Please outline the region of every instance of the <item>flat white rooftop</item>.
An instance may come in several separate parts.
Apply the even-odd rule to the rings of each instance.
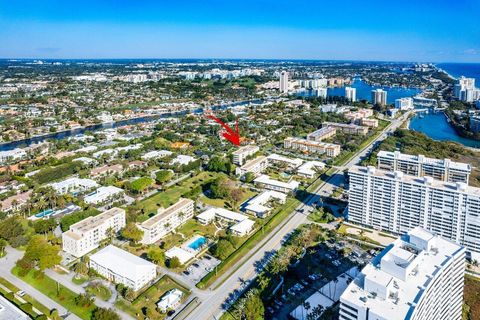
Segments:
[[[145,270],[151,270],[152,268],[156,269],[156,265],[148,261],[112,245],[110,245],[91,255],[90,260],[112,271],[116,274],[118,274],[129,279],[136,279],[143,276]]]
[[[405,174],[399,171],[389,171],[380,169],[373,167],[352,166],[349,170],[349,173],[357,173],[364,174],[368,173],[376,177],[382,177],[392,179],[397,179],[403,182],[407,182],[416,184],[421,185],[427,185],[432,188],[448,190],[455,192],[464,193],[473,195],[480,196],[480,188],[470,186],[464,183],[458,182],[447,182],[439,180],[434,179],[429,177],[421,177],[410,175]]]
[[[272,179],[269,176],[265,175],[261,175],[253,181],[256,183],[263,183],[263,184],[275,186],[281,188],[292,190],[297,189],[300,184],[298,181],[292,180],[288,182],[284,182]]]
[[[405,236],[396,240],[369,263],[348,287],[340,299],[347,303],[351,302],[369,309],[375,314],[390,315],[390,320],[405,319],[409,311],[413,307],[428,284],[447,261],[464,249],[456,244],[439,236],[434,235],[420,227],[416,227]]]
[[[451,161],[448,159],[441,159],[429,158],[422,155],[411,155],[398,152],[391,152],[381,150],[383,151],[379,151],[377,157],[380,158],[398,159],[399,160],[417,163],[424,163],[444,168],[446,167],[471,172],[471,165],[466,163],[457,162]]]

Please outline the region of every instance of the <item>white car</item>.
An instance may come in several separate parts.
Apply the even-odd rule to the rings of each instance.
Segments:
[[[22,290],[21,290],[16,293],[16,294],[21,297],[23,297],[26,293]]]

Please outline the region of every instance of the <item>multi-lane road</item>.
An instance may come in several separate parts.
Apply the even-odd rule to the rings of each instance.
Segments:
[[[260,242],[255,248],[250,251],[253,253],[246,261],[241,261],[232,268],[234,272],[228,275],[228,278],[214,289],[196,296],[200,299],[200,303],[193,312],[188,315],[187,319],[196,320],[201,320],[219,319],[225,310],[222,306],[229,296],[231,292],[242,287],[243,283],[248,280],[253,280],[259,272],[258,263],[273,251],[278,250],[281,246],[281,242],[287,234],[291,232],[307,221],[307,213],[310,209],[312,204],[318,200],[320,196],[329,196],[344,180],[343,171],[357,164],[365,157],[369,155],[377,145],[387,137],[389,133],[394,131],[407,119],[411,112],[405,114],[401,117],[392,121],[383,131],[380,135],[365,147],[359,151],[344,165],[337,167],[331,178],[322,184],[301,204],[296,209],[285,223],[276,227],[267,238]]]

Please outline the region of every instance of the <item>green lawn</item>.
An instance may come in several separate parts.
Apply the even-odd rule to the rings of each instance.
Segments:
[[[96,284],[89,284],[86,288],[86,292],[95,296],[105,301],[108,301],[112,295],[111,291],[105,286],[98,283],[94,283]]]
[[[51,310],[46,307],[30,296],[31,295],[26,294],[21,298],[26,301],[41,312],[46,315],[50,314]],[[9,299],[9,294],[0,287],[0,294],[5,297],[33,317],[36,317],[37,315],[32,309],[31,313],[24,305],[23,306],[17,298]],[[7,288],[13,293],[19,292],[19,289],[5,279],[0,277],[0,283]]]
[[[227,271],[234,272],[232,268],[237,261],[247,254],[266,236],[271,232],[271,230],[277,226],[288,217],[288,216],[300,203],[298,199],[289,198],[284,206],[276,210],[268,219],[262,228],[258,230],[249,238],[235,251],[227,258],[219,264],[215,271],[213,271],[206,275],[197,285],[198,288],[208,288],[216,279]]]
[[[221,175],[221,174],[210,172],[202,172],[196,176],[190,178],[183,181],[179,183],[179,185],[176,184],[164,191],[161,191],[148,198],[141,201],[140,204],[141,208],[144,210],[145,214],[139,218],[139,222],[143,221],[149,218],[150,213],[156,214],[158,208],[163,207],[165,208],[177,202],[180,197],[185,193],[198,186],[208,182],[212,180]]]
[[[201,195],[200,200],[204,203],[208,205],[213,206],[225,208],[231,210],[233,210],[231,204],[227,201],[223,199],[212,199],[207,197],[203,195]],[[244,189],[244,192],[245,191],[241,200],[237,205],[241,205],[240,204],[256,195],[257,193],[252,191],[248,189]]]
[[[150,309],[155,316],[154,319],[163,319],[166,315],[161,313],[156,310],[156,304],[166,292],[174,288],[181,290],[184,294],[182,301],[186,300],[190,293],[188,289],[182,286],[166,275],[142,293],[132,302],[121,300],[117,301],[115,305],[120,309],[138,319],[143,319],[146,309]]]
[[[19,269],[16,267],[12,269],[12,273],[19,278],[28,283],[47,296],[58,303],[62,305],[69,310],[74,313],[81,318],[86,320],[91,319],[92,312],[96,305],[92,305],[87,308],[80,307],[76,305],[74,300],[77,295],[73,292],[67,288],[45,275],[41,278],[37,279],[33,277],[34,272],[30,271],[27,275],[23,277],[19,276]],[[57,287],[59,291],[57,294]]]

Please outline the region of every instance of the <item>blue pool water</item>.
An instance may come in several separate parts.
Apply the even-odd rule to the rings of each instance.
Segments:
[[[198,237],[197,239],[188,245],[188,247],[194,250],[197,250],[201,248],[207,241],[205,237]]]
[[[55,212],[51,209],[47,209],[49,210],[46,210],[35,215],[35,217],[40,218],[50,215]]]

